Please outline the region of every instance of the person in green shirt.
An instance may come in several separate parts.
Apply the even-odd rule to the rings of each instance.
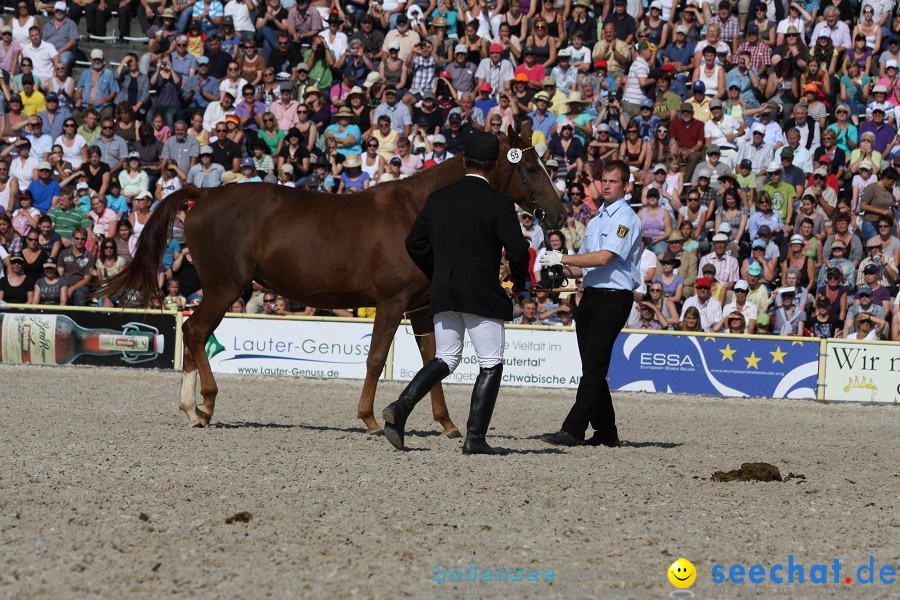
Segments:
[[[101,135],[101,129],[99,126],[99,113],[95,110],[91,108],[84,113],[84,122],[81,126],[77,128],[77,133],[83,137],[89,146]]]
[[[797,194],[795,186],[789,183],[782,181],[782,167],[780,161],[773,161],[768,165],[767,173],[769,177],[769,181],[761,188],[770,195],[772,202],[772,208],[780,214],[782,220],[785,225],[785,235],[790,235],[789,225],[792,221],[793,213],[793,201]]]
[[[52,207],[47,214],[53,223],[55,230],[61,237],[63,246],[67,248],[71,246],[73,231],[76,227],[91,228],[92,222],[88,214],[76,207],[74,203],[74,188],[68,185],[61,189],[58,204]]]

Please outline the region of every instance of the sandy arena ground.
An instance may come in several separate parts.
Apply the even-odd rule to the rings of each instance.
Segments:
[[[858,585],[856,568],[873,556],[876,571],[884,564],[900,569],[900,414],[897,407],[830,405],[799,401],[616,394],[623,448],[551,449],[535,436],[558,428],[574,392],[503,388],[489,441],[514,452],[508,457],[463,457],[460,441],[438,437],[425,401],[413,415],[407,453],[395,452],[382,437],[367,438],[354,414],[361,382],[219,377],[220,395],[213,428],[191,431],[177,405],[180,376],[174,373],[82,368],[32,368],[0,366],[0,598],[120,598],[180,596],[244,598],[529,598],[534,597],[667,598],[672,590],[665,571],[681,555],[694,562],[699,574],[692,589],[698,598],[749,597],[759,598],[900,597],[900,583]],[[712,565],[784,563],[790,553],[807,568],[840,560],[852,585],[713,585]],[[768,462],[807,479],[776,483],[716,483],[709,475],[754,461]],[[433,581],[474,565],[481,569],[538,569],[543,580],[553,568],[553,582],[491,583]],[[465,425],[469,387],[449,386],[449,411],[462,430]],[[381,385],[375,414],[402,390],[399,384]],[[225,523],[241,510],[253,514],[249,522]]]

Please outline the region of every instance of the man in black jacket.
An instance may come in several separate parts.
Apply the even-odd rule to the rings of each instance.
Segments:
[[[384,409],[385,436],[398,449],[404,449],[404,429],[407,418],[419,400],[458,366],[462,355],[464,335],[468,332],[478,358],[480,370],[473,390],[463,454],[497,454],[485,441],[502,377],[504,341],[504,322],[513,319],[513,304],[500,284],[498,268],[504,248],[516,290],[524,289],[529,258],[528,245],[522,235],[511,200],[490,186],[489,178],[496,165],[499,152],[499,140],[493,133],[473,132],[466,141],[464,152],[467,175],[460,181],[431,193],[406,240],[407,251],[415,263],[431,280],[430,310],[435,323],[436,357],[421,369],[396,401]]]

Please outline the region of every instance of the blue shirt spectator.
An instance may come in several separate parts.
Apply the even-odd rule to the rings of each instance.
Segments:
[[[99,69],[94,68],[83,71],[76,87],[76,100],[81,102],[75,107],[92,107],[98,110],[111,105],[120,88],[111,69],[103,68],[101,61]],[[102,59],[102,52],[95,49],[92,53],[92,63]],[[99,53],[100,59],[94,58]]]
[[[42,183],[40,179],[36,179],[29,184],[28,189],[32,194],[33,198],[33,206],[39,210],[44,215],[52,206],[54,197],[58,197],[61,193],[61,189],[58,183],[54,180],[50,179],[46,184]]]

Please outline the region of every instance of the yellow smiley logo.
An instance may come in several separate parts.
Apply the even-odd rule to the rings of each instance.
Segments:
[[[696,578],[696,569],[691,562],[683,558],[680,558],[668,568],[668,577],[671,584],[678,588],[686,588],[691,586],[694,582]]]

